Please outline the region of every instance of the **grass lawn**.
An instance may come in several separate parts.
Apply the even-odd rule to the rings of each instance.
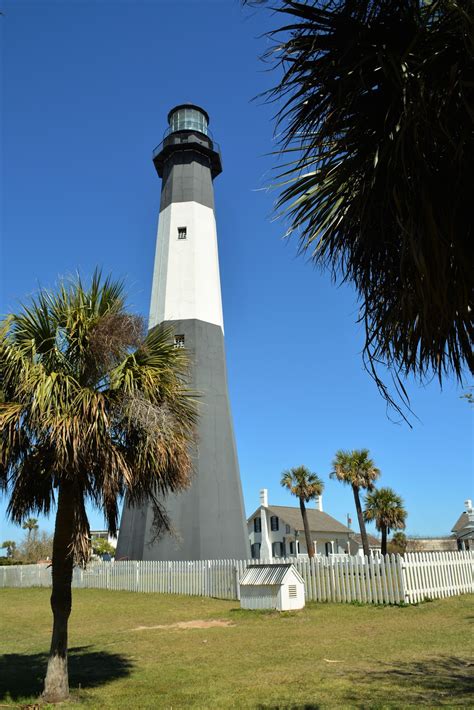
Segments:
[[[241,611],[237,602],[178,596],[75,589],[70,627],[70,682],[73,705],[100,709],[257,708],[263,710],[338,708],[474,707],[471,682],[473,669],[471,626],[474,616],[471,595],[404,607],[361,606],[338,604],[310,604],[302,611],[281,614]],[[50,637],[49,589],[0,589],[0,636],[3,654],[0,663],[0,707],[20,707],[35,700],[41,691]],[[175,626],[175,623],[219,620],[228,624],[201,628]]]

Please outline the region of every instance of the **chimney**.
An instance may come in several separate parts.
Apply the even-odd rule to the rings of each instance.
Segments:
[[[260,490],[260,505],[266,507],[268,507],[268,489],[265,488]]]
[[[471,513],[473,512],[473,508],[472,501],[473,500],[469,499],[464,502],[464,503],[466,510],[466,512]]]
[[[316,501],[316,508],[321,512],[323,512],[323,507],[322,498],[322,494],[315,499]]]

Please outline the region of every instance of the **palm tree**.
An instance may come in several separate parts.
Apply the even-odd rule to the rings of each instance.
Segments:
[[[36,518],[30,517],[23,523],[22,528],[23,529],[28,531],[27,534],[27,541],[29,542],[33,531],[37,531],[39,527],[38,522]]]
[[[12,559],[14,555],[16,550],[16,541],[7,540],[2,543],[1,548],[7,550],[7,557]]]
[[[3,322],[0,332],[0,379],[2,383],[2,401],[0,405],[0,482],[10,495],[8,512],[12,520],[20,523],[33,513],[47,514],[57,505],[53,547],[51,608],[53,613],[52,639],[43,696],[49,702],[64,700],[68,695],[67,649],[68,621],[71,609],[71,582],[74,563],[85,563],[90,553],[89,530],[86,501],[102,510],[110,533],[116,536],[120,502],[125,492],[132,505],[150,499],[155,503],[157,523],[165,521],[165,514],[156,496],[181,490],[188,484],[191,467],[189,444],[194,435],[195,404],[185,385],[187,361],[184,351],[173,346],[170,330],[158,327],[145,335],[142,319],[126,312],[123,283],[102,278],[96,271],[88,288],[78,278],[62,284],[55,294],[43,290],[15,315],[11,315]]]
[[[275,182],[280,194],[276,212],[287,214],[290,232],[299,236],[301,252],[330,271],[334,278],[353,283],[361,302],[359,317],[365,328],[364,362],[383,394],[403,414],[402,402],[409,403],[400,378],[410,373],[428,380],[434,372],[440,381],[452,373],[462,382],[464,366],[474,367],[470,336],[472,325],[470,253],[474,229],[472,219],[472,110],[474,91],[470,77],[472,70],[472,13],[466,0],[396,2],[386,0],[282,0],[268,4],[282,20],[268,35],[271,45],[264,58],[272,62],[280,77],[266,96],[278,105],[275,133],[285,162]],[[391,367],[400,397],[398,406],[377,374],[379,361]],[[242,0],[252,5],[260,0]]]
[[[403,499],[395,493],[393,489],[387,487],[373,490],[366,495],[365,502],[364,519],[368,522],[375,522],[377,530],[381,532],[381,551],[382,555],[387,555],[387,537],[391,529],[400,530],[405,528],[405,522],[407,513],[403,506]]]
[[[308,554],[310,558],[314,557],[315,552],[309,526],[305,504],[310,501],[321,495],[324,488],[324,484],[320,478],[314,473],[310,472],[308,468],[303,465],[283,472],[281,480],[281,485],[286,488],[299,499],[300,508],[302,516]]]
[[[370,553],[369,546],[361,504],[359,492],[361,488],[366,489],[371,489],[375,480],[379,477],[380,472],[369,455],[368,449],[348,451],[342,450],[337,451],[332,464],[333,469],[330,474],[330,478],[334,478],[352,487],[362,542],[364,555],[368,557]]]

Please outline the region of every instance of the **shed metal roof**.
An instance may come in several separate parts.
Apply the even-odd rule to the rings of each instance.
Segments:
[[[272,564],[252,565],[248,566],[240,581],[240,586],[258,586],[262,585],[269,586],[279,586],[284,582],[285,578],[291,571],[300,582],[304,583],[303,579],[292,563],[286,564]]]

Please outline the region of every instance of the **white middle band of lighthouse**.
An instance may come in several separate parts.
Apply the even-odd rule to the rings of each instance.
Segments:
[[[160,212],[158,229],[149,323],[150,328],[164,321],[197,319],[223,327],[223,319],[218,255],[216,221],[213,209],[193,201],[172,203]]]

